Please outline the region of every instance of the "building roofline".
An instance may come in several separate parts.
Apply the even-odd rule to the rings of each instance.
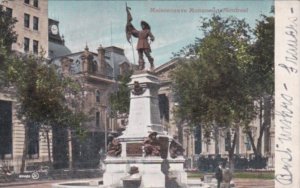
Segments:
[[[80,51],[80,52],[71,53],[69,54],[56,57],[52,58],[51,61],[57,59],[64,58],[62,57],[67,57],[73,55],[81,54],[85,52],[84,51]],[[96,56],[98,56],[98,54],[94,52],[88,51],[91,53]]]
[[[115,80],[108,79],[103,77],[100,77],[95,75],[87,74],[86,77],[87,75],[87,79],[98,80],[96,81],[101,81],[111,84],[115,83]]]
[[[163,64],[156,68],[155,69],[154,71],[156,74],[162,72],[172,66],[173,66],[178,63],[183,59],[185,58],[175,58],[171,60],[166,63]]]
[[[84,51],[80,51],[78,52],[72,53],[65,55],[55,57],[51,59],[51,61],[57,59],[67,56],[75,55],[79,54],[84,53]],[[124,54],[124,49],[116,46],[107,46],[109,47],[104,47],[104,49],[115,49],[123,51]],[[92,54],[97,56],[98,54],[98,53],[90,51],[89,50],[90,54],[91,52]]]

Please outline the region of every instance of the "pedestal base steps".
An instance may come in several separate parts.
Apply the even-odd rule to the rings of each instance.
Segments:
[[[141,178],[141,187],[146,188],[155,188],[153,187],[161,188],[165,188],[165,176],[161,170],[161,164],[163,160],[159,157],[139,157],[131,158],[123,157],[119,158],[109,157],[105,160],[106,166],[106,170],[103,176],[103,181],[105,186],[108,185],[115,185],[117,184],[121,186],[123,185],[123,179],[128,179],[130,176],[129,171],[132,166],[137,167],[139,171],[138,175],[135,175],[135,177],[140,176]]]

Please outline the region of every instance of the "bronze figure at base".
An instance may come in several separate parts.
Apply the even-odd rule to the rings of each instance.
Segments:
[[[121,155],[122,149],[120,142],[116,139],[114,138],[108,146],[107,155],[111,156],[116,157]]]
[[[155,132],[153,132],[149,134],[148,138],[145,139],[144,143],[144,147],[145,155],[148,156],[160,156],[160,144],[156,136],[157,136],[157,133]]]

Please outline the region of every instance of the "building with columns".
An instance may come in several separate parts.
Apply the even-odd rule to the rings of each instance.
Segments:
[[[177,64],[186,62],[188,59],[180,58],[176,58],[158,67],[154,70],[156,75],[161,78],[161,87],[159,91],[159,97],[161,116],[162,122],[166,131],[170,133],[170,135],[177,135],[180,142],[185,150],[185,156],[189,159],[194,159],[194,163],[199,156],[213,156],[217,153],[225,158],[228,157],[228,152],[227,143],[232,140],[233,130],[231,129],[218,128],[217,131],[211,131],[208,139],[204,137],[205,132],[202,131],[200,126],[191,128],[184,122],[182,122],[174,116],[173,110],[179,105],[176,101],[176,99],[172,91],[172,82],[169,77],[171,71],[175,68]],[[274,167],[274,138],[275,134],[274,129],[274,116],[271,119],[271,124],[270,128],[265,130],[262,140],[262,146],[261,150],[263,156],[268,157],[268,167]],[[236,141],[235,154],[236,154],[242,157],[250,158],[253,156],[253,152],[249,137],[243,132],[242,127],[238,131],[238,136]],[[250,123],[251,131],[256,145],[261,125],[261,120],[258,115],[257,118]],[[190,167],[197,165],[195,164],[189,164]],[[264,112],[262,110],[262,117]]]
[[[194,131],[183,122],[182,122],[174,116],[173,109],[177,107],[178,103],[172,91],[172,82],[169,77],[170,72],[175,68],[177,64],[183,62],[183,59],[178,58],[170,61],[158,67],[154,70],[155,74],[161,79],[161,85],[159,91],[159,102],[160,112],[162,123],[166,131],[171,135],[177,136],[179,141],[183,146],[185,150],[185,157],[191,158],[199,151],[195,151],[195,144],[199,144],[195,138]]]

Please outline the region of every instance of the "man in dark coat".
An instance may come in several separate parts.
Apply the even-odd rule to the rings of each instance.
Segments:
[[[215,174],[215,178],[217,179],[217,183],[218,183],[217,187],[220,188],[221,183],[223,179],[222,169],[222,165],[220,163],[219,165],[216,169]]]
[[[144,69],[145,65],[143,54],[145,54],[150,64],[151,69],[155,68],[154,67],[154,61],[153,56],[152,58],[150,54],[151,50],[148,40],[149,37],[151,41],[154,41],[154,37],[151,32],[150,27],[148,23],[144,21],[141,21],[141,24],[142,30],[139,31],[134,29],[132,31],[134,37],[134,35],[138,36],[137,48],[139,59],[139,69],[142,70]]]

